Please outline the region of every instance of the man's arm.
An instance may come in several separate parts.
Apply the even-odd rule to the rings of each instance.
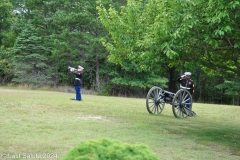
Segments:
[[[183,75],[179,77],[175,80],[180,83],[183,78],[184,80],[185,76],[186,75]]]
[[[175,80],[180,83],[182,79],[180,78],[182,77],[179,77]]]

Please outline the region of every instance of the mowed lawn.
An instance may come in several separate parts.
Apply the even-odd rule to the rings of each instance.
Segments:
[[[22,159],[26,159],[27,155],[32,160],[36,155],[42,157],[48,155],[48,159],[62,159],[70,149],[84,141],[93,140],[97,140],[101,138],[107,138],[133,144],[144,144],[150,147],[152,151],[158,155],[159,159],[168,160],[235,160],[240,159],[240,107],[236,106],[193,103],[193,110],[197,113],[197,117],[190,117],[183,119],[179,119],[175,118],[170,105],[166,104],[165,108],[161,114],[157,115],[151,115],[147,112],[145,99],[100,96],[83,94],[83,101],[79,102],[70,100],[70,98],[76,97],[74,93],[57,92],[51,91],[27,90],[12,88],[0,87],[0,159],[15,158]]]

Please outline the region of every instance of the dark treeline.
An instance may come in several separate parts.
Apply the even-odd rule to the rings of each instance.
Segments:
[[[63,86],[71,86],[73,82],[73,75],[67,70],[68,66],[76,67],[80,65],[84,67],[83,85],[85,89],[91,89],[102,95],[140,97],[145,97],[149,89],[153,86],[157,86],[173,92],[177,91],[179,86],[175,79],[186,71],[190,71],[195,84],[194,100],[198,102],[240,105],[240,5],[239,1],[232,1],[220,0],[216,1],[204,0],[181,1],[175,0],[163,1],[151,0],[138,1],[130,0],[14,0],[1,0],[0,5],[0,81],[1,85],[12,84],[30,84],[37,87],[46,86],[56,87]]]

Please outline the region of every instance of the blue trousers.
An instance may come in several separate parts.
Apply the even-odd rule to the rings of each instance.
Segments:
[[[190,109],[191,105],[190,104],[186,104],[186,107]],[[187,103],[191,103],[190,99],[185,102]],[[189,97],[188,97],[186,98],[191,98]]]
[[[190,108],[190,104],[186,104],[186,106],[189,110]],[[192,101],[188,100],[187,99],[186,103],[190,103]]]
[[[82,101],[80,100],[82,100],[81,93],[81,86],[75,86],[76,96],[76,100]]]

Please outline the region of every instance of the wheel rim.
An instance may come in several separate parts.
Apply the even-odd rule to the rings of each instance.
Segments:
[[[178,118],[185,118],[191,113],[192,107],[192,97],[189,91],[185,90],[186,89],[182,89],[180,90],[175,94],[172,104],[172,108],[174,116]]]
[[[152,87],[149,91],[147,95],[146,101],[146,105],[147,109],[150,114],[157,114],[161,113],[164,108],[165,104],[163,101],[162,97],[161,99],[161,94],[163,90],[159,87]]]

